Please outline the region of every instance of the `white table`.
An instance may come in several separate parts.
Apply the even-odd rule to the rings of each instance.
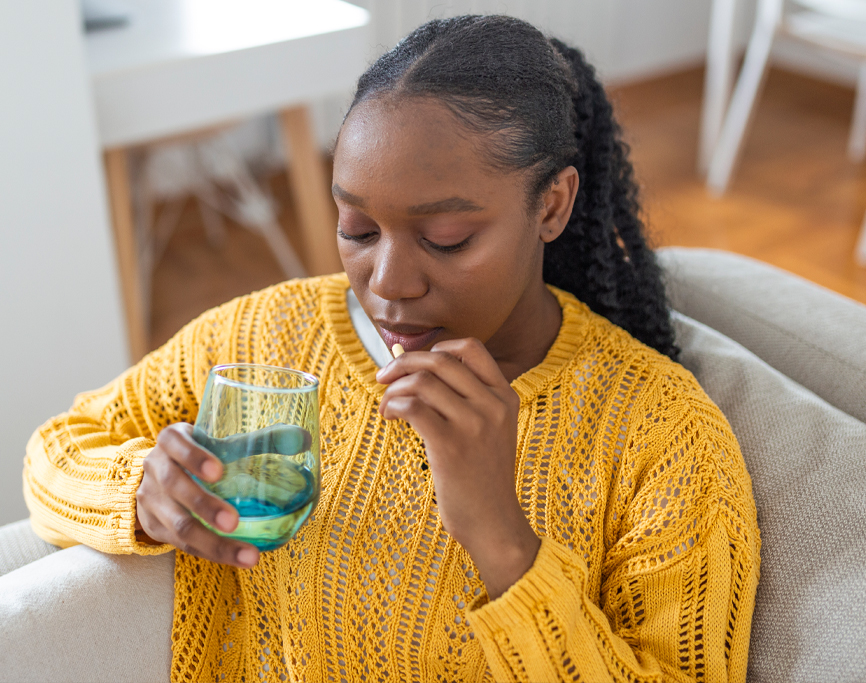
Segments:
[[[98,135],[103,146],[132,358],[137,361],[147,351],[147,337],[127,163],[127,150],[138,145],[214,127],[264,112],[279,111],[286,145],[291,148],[293,161],[292,188],[299,210],[303,262],[310,274],[330,273],[340,269],[333,232],[336,220],[322,159],[311,128],[306,103],[327,94],[350,90],[367,63],[369,47],[368,11],[340,0],[125,0],[133,15],[126,27],[87,34],[86,46],[97,115]]]

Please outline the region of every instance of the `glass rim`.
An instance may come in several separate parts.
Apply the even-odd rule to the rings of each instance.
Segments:
[[[319,379],[311,374],[300,370],[263,364],[249,363],[228,363],[212,366],[209,372],[209,378],[222,384],[240,389],[253,389],[264,392],[288,394],[316,391],[319,385]],[[280,373],[285,373],[301,377],[309,383],[305,386],[293,387],[268,387],[232,379],[219,374],[219,371],[240,368],[260,369]]]

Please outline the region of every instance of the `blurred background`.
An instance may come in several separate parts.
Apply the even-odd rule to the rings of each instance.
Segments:
[[[866,175],[861,138],[866,138],[866,2],[862,0],[556,0],[354,0],[101,0],[0,0],[0,349],[5,366],[0,402],[0,525],[26,517],[20,475],[26,440],[43,421],[68,407],[77,392],[105,384],[201,312],[224,301],[293,276],[329,272],[337,269],[333,231],[336,213],[329,199],[329,151],[352,93],[352,84],[369,63],[411,29],[430,18],[473,12],[511,13],[584,50],[603,77],[632,150],[650,237],[655,246],[680,245],[732,250],[776,265],[866,303],[866,267],[858,263],[857,248],[866,209]]]

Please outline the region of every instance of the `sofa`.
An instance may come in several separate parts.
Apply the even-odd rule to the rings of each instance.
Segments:
[[[669,248],[658,251],[673,308],[681,360],[724,412],[740,442],[752,479],[762,540],[761,573],[753,621],[748,676],[751,682],[866,682],[866,307],[771,266],[735,254],[705,249]],[[0,528],[0,681],[156,681],[169,679],[174,554],[155,557],[107,556],[80,545],[60,551],[37,538],[25,520]]]

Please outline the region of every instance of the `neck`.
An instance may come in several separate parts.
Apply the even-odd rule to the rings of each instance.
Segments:
[[[503,325],[485,344],[488,350],[499,366],[505,378],[510,382],[542,362],[557,336],[562,325],[562,311],[556,298],[539,278],[538,285],[525,292]]]

